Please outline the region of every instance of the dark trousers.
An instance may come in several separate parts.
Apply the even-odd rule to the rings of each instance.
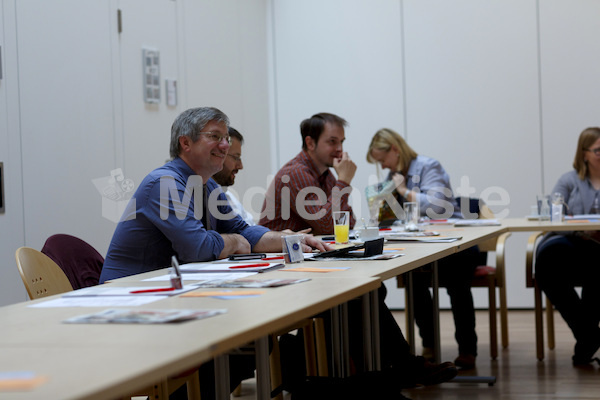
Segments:
[[[440,286],[446,287],[450,299],[455,326],[455,338],[458,344],[459,353],[477,355],[477,337],[475,329],[475,321],[474,304],[471,289],[471,282],[476,267],[478,266],[481,254],[476,246],[470,248],[442,259],[438,261],[438,275]],[[431,265],[413,272],[413,293],[415,318],[424,347],[433,347],[434,343],[433,314],[433,305],[432,298],[429,288],[431,284]]]
[[[549,298],[571,329],[577,342],[575,349],[575,354],[585,357],[594,355],[585,353],[594,350],[594,343],[600,342],[600,291],[598,287],[600,283],[600,268],[598,268],[598,255],[600,255],[600,244],[574,235],[556,235],[544,240],[538,248],[536,256],[535,273],[536,282],[541,289]],[[582,287],[581,297],[575,289],[576,285]]]
[[[385,303],[385,298],[388,293],[384,284],[378,290],[378,301],[381,359],[382,368],[405,368],[409,370],[422,367],[423,362],[420,357],[416,357],[410,352],[410,348],[400,328],[389,309]],[[349,343],[351,359],[357,371],[362,371],[364,367],[363,337],[362,300],[359,298],[348,302]],[[319,316],[324,318],[328,333],[330,330],[330,313],[324,313]]]

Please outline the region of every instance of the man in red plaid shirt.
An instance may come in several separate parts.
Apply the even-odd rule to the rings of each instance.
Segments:
[[[350,211],[350,227],[354,227],[355,219],[348,201],[351,188],[350,184],[356,172],[356,165],[343,150],[345,135],[344,128],[348,123],[342,118],[330,113],[319,113],[303,121],[300,126],[303,143],[302,150],[297,156],[284,165],[275,177],[267,192],[259,224],[277,231],[288,229],[295,231],[311,228],[314,235],[333,234],[332,211]],[[336,171],[337,180],[332,173],[330,167]]]

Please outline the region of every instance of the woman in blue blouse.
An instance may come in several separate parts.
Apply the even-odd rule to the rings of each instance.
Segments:
[[[450,218],[463,218],[458,205],[453,195],[449,176],[438,161],[416,153],[397,132],[386,128],[375,133],[368,150],[367,161],[389,170],[388,180],[393,180],[395,184],[394,197],[400,205],[407,201],[418,202],[421,215],[435,219]],[[459,355],[454,362],[456,366],[466,369],[474,368],[477,354],[477,336],[475,330],[474,304],[470,284],[477,264],[479,252],[476,246],[444,258],[438,262],[440,284],[446,287],[450,298],[455,325],[455,336],[459,349]],[[433,328],[433,302],[428,288],[430,277],[426,274],[413,274],[413,294],[415,318],[423,344],[423,354],[426,358],[433,356],[434,333]],[[379,217],[380,221],[391,218],[396,218],[393,208],[398,206],[385,203],[380,211]]]
[[[600,269],[596,258],[600,253],[600,232],[596,231],[586,232],[553,232],[546,235],[539,246],[536,255],[535,274],[537,283],[558,310],[573,332],[576,342],[572,359],[574,365],[584,365],[594,361],[600,362],[594,355],[600,347],[600,291],[598,287],[600,280]],[[574,169],[561,176],[551,193],[561,193],[564,199],[566,212],[570,215],[596,213],[600,211],[598,205],[600,193],[600,127],[586,128],[580,135],[573,164]],[[581,295],[575,290],[575,286],[582,286]]]

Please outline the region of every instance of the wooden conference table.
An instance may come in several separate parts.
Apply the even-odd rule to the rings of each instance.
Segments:
[[[139,307],[143,309],[173,308],[186,309],[227,309],[227,313],[205,319],[175,324],[145,325],[117,324],[65,324],[60,322],[67,318],[100,311],[98,307],[32,308],[27,306],[61,296],[55,296],[0,308],[0,372],[15,371],[30,371],[47,378],[47,382],[30,391],[0,392],[0,399],[110,399],[130,395],[167,377],[181,373],[252,341],[264,338],[270,333],[377,289],[381,283],[377,278],[349,278],[334,280],[313,279],[304,283],[266,290],[262,295],[238,301],[225,301],[208,297],[194,298],[175,296]],[[258,398],[271,398],[268,386]]]
[[[305,262],[306,266],[350,266],[350,269],[329,274],[310,274],[311,281],[269,290],[263,295],[238,302],[206,298],[186,298],[174,296],[142,307],[146,309],[163,308],[184,308],[201,309],[228,308],[228,313],[205,319],[178,324],[148,325],[82,325],[61,323],[66,318],[99,311],[99,308],[30,308],[32,304],[59,297],[55,296],[0,308],[0,372],[15,371],[30,371],[47,378],[47,382],[29,391],[0,392],[0,399],[107,399],[125,396],[170,376],[178,374],[254,340],[263,340],[268,334],[295,322],[335,307],[352,299],[376,291],[382,281],[410,271],[509,231],[544,231],[599,230],[599,222],[569,222],[557,223],[534,221],[523,219],[506,219],[498,226],[460,228],[461,240],[450,243],[396,243],[387,247],[403,247],[404,256],[390,260],[353,262],[339,261]],[[264,276],[289,278],[302,277],[301,273],[276,271]],[[134,280],[141,281],[142,275],[115,281],[114,285],[130,285]],[[265,398],[268,388],[259,388],[259,398]]]

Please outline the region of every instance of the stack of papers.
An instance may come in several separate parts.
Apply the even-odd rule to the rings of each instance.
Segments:
[[[388,241],[418,242],[437,243],[444,243],[453,242],[462,238],[462,236],[442,236],[439,232],[433,231],[404,232],[396,232],[392,231],[391,233],[385,233],[384,236]]]
[[[499,221],[496,219],[459,219],[455,222],[455,226],[496,226],[501,225]]]
[[[414,242],[435,243],[447,243],[456,241],[462,239],[462,236],[415,236],[393,235],[385,237],[390,241]]]
[[[128,309],[108,309],[100,312],[74,317],[63,321],[67,323],[131,323],[152,324],[178,322],[196,319],[201,319],[224,313],[226,309],[204,310],[176,309],[160,309],[150,310]]]
[[[203,283],[198,285],[198,287],[205,288],[213,288],[217,287],[226,288],[254,288],[273,287],[277,287],[309,281],[310,279],[306,278],[304,279],[280,279],[260,280],[240,279],[236,280],[216,281],[212,281]]]

